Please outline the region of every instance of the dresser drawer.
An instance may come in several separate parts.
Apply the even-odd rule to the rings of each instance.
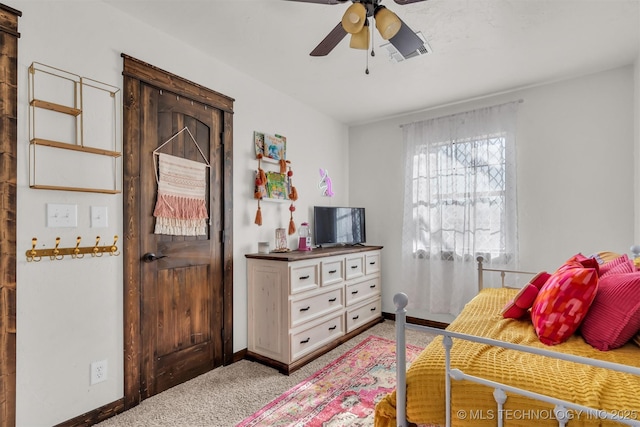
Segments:
[[[291,300],[290,304],[291,310],[291,327],[295,327],[301,324],[322,316],[335,310],[340,309],[344,306],[343,297],[343,289],[340,287],[329,291],[306,297],[301,297]]]
[[[290,264],[290,278],[291,294],[311,290],[319,287],[319,262],[309,263],[296,263],[298,262]]]
[[[346,280],[348,280],[362,276],[364,273],[364,255],[359,254],[346,257],[345,276]]]
[[[381,298],[379,297],[371,301],[347,310],[346,314],[347,332],[349,332],[374,319],[381,317]]]
[[[365,275],[369,275],[377,273],[380,271],[380,252],[373,252],[375,253],[365,255]]]
[[[373,278],[364,280],[354,283],[348,284],[346,288],[346,305],[349,306],[381,294],[380,285],[380,278],[378,276]]]
[[[291,336],[291,360],[294,361],[320,347],[335,340],[344,334],[344,315],[342,311],[334,315],[329,316],[327,320],[322,321],[314,326],[293,332]]]
[[[338,258],[329,258],[325,260],[321,261],[321,282],[322,286],[326,286],[342,282],[344,279],[344,260],[343,256]]]

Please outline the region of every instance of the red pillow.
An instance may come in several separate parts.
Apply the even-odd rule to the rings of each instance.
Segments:
[[[628,257],[625,253],[624,255],[618,257],[612,260],[601,265],[600,266],[600,276],[607,274],[609,270],[610,270],[622,264],[629,264],[630,260],[631,261],[631,265],[633,265],[633,263]]]
[[[595,296],[598,283],[598,274],[594,268],[585,268],[578,262],[566,262],[548,279],[540,291],[533,304],[531,311],[532,322],[540,341],[547,345],[554,345],[565,341],[575,332],[584,318]]]
[[[539,290],[550,276],[547,272],[540,272],[529,281],[519,292],[502,310],[502,314],[504,318],[509,318],[518,319],[523,318],[531,306],[532,306],[535,299],[538,294]]]
[[[581,327],[581,333],[585,340],[594,347],[600,350],[605,351],[620,347],[629,341],[640,329],[640,272],[622,274],[608,274],[600,279],[598,286],[598,291]]]
[[[621,274],[628,273],[632,273],[637,271],[633,261],[631,260],[626,256],[620,257],[619,261],[612,265],[607,267],[600,277],[605,277],[609,275]]]

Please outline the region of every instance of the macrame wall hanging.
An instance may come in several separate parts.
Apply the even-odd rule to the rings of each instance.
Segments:
[[[187,126],[170,138],[153,151],[155,172],[158,189],[157,199],[153,215],[156,219],[154,234],[162,234],[184,236],[207,235],[207,221],[209,217],[206,204],[207,184],[207,169],[211,166]],[[191,160],[159,152],[159,150],[185,131],[197,148],[205,163]]]

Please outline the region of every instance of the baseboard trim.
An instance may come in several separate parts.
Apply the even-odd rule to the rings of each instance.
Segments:
[[[61,423],[54,426],[55,427],[68,427],[91,426],[114,416],[124,411],[124,397],[118,400],[105,405],[101,407]]]
[[[447,323],[430,320],[407,316],[406,322],[410,324],[414,324],[424,326],[432,327],[440,329],[444,329],[450,325]],[[395,321],[395,313],[387,313],[383,312],[383,317],[386,319]]]

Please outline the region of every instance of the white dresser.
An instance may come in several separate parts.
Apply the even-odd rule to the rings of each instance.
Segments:
[[[382,320],[381,305],[381,246],[356,246],[352,247],[324,248],[309,251],[294,251],[286,253],[247,254],[248,300],[248,357],[274,367],[287,374],[349,339]]]

